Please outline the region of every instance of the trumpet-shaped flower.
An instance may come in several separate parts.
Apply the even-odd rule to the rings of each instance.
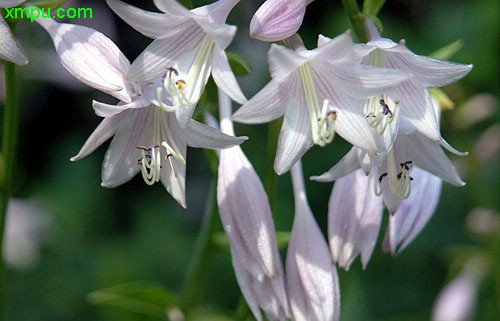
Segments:
[[[442,146],[454,153],[461,154],[449,146],[441,137],[438,120],[435,114],[430,95],[428,89],[448,85],[462,78],[472,69],[472,65],[459,64],[424,56],[417,55],[407,48],[404,40],[396,43],[389,39],[381,38],[375,26],[367,18],[371,39],[367,44],[357,44],[355,51],[362,64],[389,68],[406,72],[413,76],[409,80],[402,83],[390,90],[385,91],[377,96],[366,102],[364,110],[366,117],[372,128],[376,129],[378,133],[385,134],[385,146],[390,147],[396,138],[400,118],[404,118],[420,132],[433,141],[440,142]]]
[[[292,178],[295,202],[295,216],[286,261],[286,270],[287,288],[293,320],[300,321],[334,321],[339,320],[340,312],[340,298],[339,283],[336,269],[332,262],[327,245],[308,204],[304,184],[300,159],[292,168]]]
[[[117,0],[106,0],[112,10],[134,28],[146,36],[155,39],[134,62],[128,71],[127,80],[134,82],[144,82],[163,77],[164,81],[156,85],[158,101],[164,109],[174,110],[180,124],[183,128],[189,121],[211,74],[217,86],[237,102],[245,103],[246,99],[240,88],[232,71],[224,50],[231,43],[236,31],[236,27],[225,24],[228,14],[240,0],[220,0],[206,6],[188,10],[174,0],[154,0],[155,5],[164,13],[162,14],[145,11]],[[173,97],[172,101],[167,101],[162,98],[165,92]]]
[[[4,19],[2,15],[0,15],[0,60],[4,60],[12,62],[19,65],[25,65],[28,63],[28,59],[25,54],[21,46],[12,33],[8,25]],[[0,0],[0,8],[10,8],[18,6],[26,0]]]
[[[354,145],[376,153],[378,148],[370,126],[363,112],[363,99],[371,97],[408,79],[406,73],[395,70],[360,65],[351,61],[351,56],[353,45],[350,33],[347,32],[333,39],[326,40],[323,46],[313,50],[306,50],[301,40],[296,37],[288,38],[287,43],[295,50],[273,44],[269,52],[269,61],[272,79],[263,89],[237,111],[233,116],[234,120],[246,123],[261,123],[270,121],[285,115],[280,135],[274,169],[279,174],[286,172],[314,144],[325,146],[333,140],[335,132]]]
[[[224,229],[229,238],[233,264],[238,282],[247,302],[257,320],[263,320],[259,308],[260,306],[270,320],[285,320],[289,315],[289,311],[284,282],[284,274],[277,244],[271,210],[266,193],[260,180],[254,169],[239,146],[221,150],[218,174],[218,180],[217,197],[220,215]],[[229,118],[231,114],[231,99],[219,89],[219,98],[222,132],[228,135],[234,135],[233,125]]]
[[[285,39],[291,36],[298,31],[302,23],[305,13],[307,5],[308,5],[315,0],[267,0],[257,11],[251,20],[250,29],[250,36],[262,41],[273,42]]]
[[[217,149],[233,146],[242,143],[246,138],[238,138],[225,135],[214,129],[193,120],[188,121],[186,127],[182,128],[172,110],[165,108],[157,100],[156,87],[163,79],[140,83],[129,81],[125,78],[130,67],[129,61],[110,39],[93,29],[75,25],[58,23],[51,19],[37,19],[36,21],[44,27],[52,37],[62,64],[74,77],[82,82],[118,98],[122,101],[116,106],[93,101],[93,106],[97,114],[105,118],[88,139],[78,154],[70,160],[78,160],[88,155],[107,140],[114,137],[105,156],[102,172],[102,187],[113,187],[123,184],[140,172],[145,182],[149,185],[161,181],[169,193],[185,208],[185,195],[186,146]],[[166,101],[173,98],[164,93],[161,98]]]

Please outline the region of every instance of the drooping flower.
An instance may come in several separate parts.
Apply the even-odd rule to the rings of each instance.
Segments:
[[[217,200],[222,223],[230,242],[232,260],[238,283],[245,298],[256,319],[260,321],[262,318],[259,307],[263,310],[269,320],[285,320],[289,315],[289,311],[284,282],[284,275],[280,255],[278,251],[273,220],[269,202],[259,177],[239,146],[220,150],[220,158],[218,174]],[[234,135],[233,125],[229,118],[232,112],[230,98],[219,89],[219,100],[222,132],[228,135]]]
[[[154,0],[155,5],[164,13],[162,14],[145,11],[117,0],[106,0],[112,10],[134,28],[146,36],[155,39],[134,62],[128,72],[127,80],[135,82],[144,82],[164,77],[163,83],[157,84],[158,101],[164,108],[174,110],[181,127],[185,127],[191,117],[211,73],[216,85],[238,103],[245,103],[246,99],[239,86],[229,64],[225,51],[235,35],[236,27],[225,24],[228,14],[240,0],[220,0],[208,5],[191,10],[188,10],[174,0]],[[173,97],[171,102],[163,100],[161,96],[166,92]]]
[[[370,20],[366,19],[371,39],[367,44],[356,44],[355,51],[361,63],[365,65],[385,67],[406,72],[413,76],[407,81],[403,82],[394,88],[385,91],[367,101],[364,108],[364,113],[372,128],[381,134],[385,134],[385,146],[390,147],[396,138],[400,118],[406,120],[425,136],[432,140],[440,143],[444,147],[454,153],[461,155],[455,150],[441,137],[439,123],[434,111],[431,96],[428,89],[445,86],[455,82],[462,78],[472,69],[472,65],[459,64],[424,56],[417,55],[407,48],[403,39],[398,44],[389,39],[381,37],[376,27]]]
[[[368,98],[407,79],[408,75],[399,71],[360,65],[351,61],[351,56],[353,45],[350,33],[346,32],[336,38],[327,40],[323,46],[313,50],[306,50],[301,40],[296,37],[288,38],[288,44],[295,50],[273,44],[269,52],[269,62],[272,79],[263,89],[233,115],[235,121],[247,123],[265,123],[285,115],[280,135],[274,169],[279,174],[286,172],[314,144],[324,146],[333,140],[335,132],[354,145],[374,152],[378,151],[372,131],[363,112],[363,98]]]
[[[157,98],[156,87],[163,79],[140,83],[126,80],[126,76],[130,67],[129,61],[112,41],[97,31],[90,28],[75,25],[58,23],[51,19],[36,19],[51,35],[63,66],[76,78],[86,84],[119,98],[122,101],[115,106],[94,101],[93,106],[97,114],[105,118],[88,139],[78,154],[70,159],[74,161],[87,156],[107,140],[113,137],[104,160],[102,172],[102,187],[113,187],[123,184],[140,172],[145,182],[149,185],[161,181],[169,193],[185,208],[185,192],[186,146],[217,149],[229,147],[242,143],[246,138],[238,138],[225,135],[210,127],[190,119],[185,128],[181,127],[174,113],[169,108],[164,108]],[[161,98],[167,102],[173,99],[164,92]]]
[[[327,245],[308,204],[303,180],[302,167],[300,160],[291,168],[295,202],[295,216],[286,261],[286,275],[288,296],[294,321],[338,321],[340,314],[340,296],[339,283],[336,269],[332,261]]]
[[[0,60],[4,60],[12,62],[19,65],[25,65],[28,63],[28,59],[23,50],[21,46],[13,34],[4,18],[0,14]],[[0,0],[0,8],[10,8],[18,6],[26,0]]]
[[[302,23],[305,13],[307,5],[308,5],[315,0],[266,0],[257,11],[253,17],[250,26],[250,36],[262,41],[273,42],[288,38],[298,31]]]
[[[462,272],[443,289],[434,303],[432,314],[432,321],[469,321],[473,320],[475,310],[478,298],[478,289],[487,268],[484,259],[480,257],[472,257],[466,264]]]

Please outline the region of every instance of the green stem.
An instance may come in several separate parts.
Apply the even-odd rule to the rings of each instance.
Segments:
[[[4,62],[4,67],[6,90],[6,97],[4,107],[3,132],[2,137],[2,153],[4,164],[4,171],[0,201],[0,291],[0,320],[3,320],[5,310],[4,306],[5,288],[5,266],[3,262],[3,242],[4,238],[6,214],[9,200],[11,196],[16,149],[18,124],[18,93],[16,72],[16,68],[14,64],[9,62]]]
[[[234,321],[243,321],[247,320],[248,316],[250,315],[250,311],[245,299],[242,295],[239,300],[238,305],[236,311],[234,315]]]
[[[359,10],[356,0],[342,0],[343,5],[346,13],[352,25],[354,32],[359,40],[360,41],[365,43],[369,41],[368,33],[365,26],[365,17]]]
[[[267,141],[268,162],[267,166],[268,170],[266,178],[265,186],[266,192],[268,196],[271,209],[273,209],[275,204],[277,184],[278,180],[278,176],[274,170],[274,162],[276,154],[277,147],[279,134],[281,129],[282,122],[282,118],[271,122],[268,127],[268,143]]]
[[[194,252],[182,289],[182,296],[183,308],[187,308],[191,306],[197,296],[200,292],[205,280],[207,267],[212,255],[214,249],[211,243],[212,236],[215,230],[216,224],[216,216],[215,214],[217,210],[216,197],[216,178],[214,177],[209,189],[201,229],[197,239]]]

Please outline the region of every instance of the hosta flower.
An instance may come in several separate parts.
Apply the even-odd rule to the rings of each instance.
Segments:
[[[145,11],[116,0],[106,0],[112,10],[134,28],[146,36],[155,39],[134,62],[128,72],[127,80],[135,82],[144,82],[163,77],[163,82],[155,85],[159,103],[163,108],[175,111],[182,128],[187,124],[211,74],[217,86],[237,102],[242,103],[246,102],[246,98],[242,92],[231,69],[224,50],[231,43],[237,28],[224,23],[229,13],[240,0],[219,0],[209,5],[197,8],[190,11],[185,8],[174,0],[154,0],[155,5],[165,13],[161,14]],[[165,92],[173,97],[172,101],[166,101],[162,97]]]
[[[269,62],[272,79],[263,89],[233,115],[234,120],[246,123],[265,123],[285,115],[280,135],[274,169],[279,174],[286,172],[314,144],[324,146],[332,141],[336,132],[352,144],[374,152],[378,150],[372,131],[363,112],[363,98],[368,98],[407,79],[407,74],[394,70],[360,65],[351,61],[351,54],[353,45],[350,33],[347,32],[337,37],[326,41],[325,45],[313,50],[305,50],[301,40],[296,37],[288,38],[287,43],[295,50],[273,44],[269,52]]]
[[[340,314],[340,297],[338,277],[336,269],[332,262],[327,245],[308,204],[304,186],[301,162],[299,160],[292,168],[292,176],[295,204],[295,215],[290,242],[287,252],[286,265],[286,275],[288,296],[294,321],[338,321]]]
[[[367,44],[357,44],[355,51],[362,64],[389,68],[406,72],[412,76],[409,80],[402,83],[396,87],[385,91],[367,101],[364,108],[364,113],[371,127],[381,134],[385,134],[385,146],[390,147],[396,138],[400,118],[404,118],[420,132],[432,140],[440,143],[446,148],[455,153],[458,153],[441,138],[439,123],[435,115],[428,89],[448,85],[462,78],[472,69],[472,65],[459,64],[424,56],[417,55],[406,47],[404,40],[396,43],[389,39],[381,38],[375,26],[369,23],[371,39]]]
[[[28,63],[28,59],[19,43],[14,36],[11,31],[8,25],[4,19],[2,15],[0,15],[0,60],[4,60],[12,62],[19,65],[25,65]],[[0,8],[10,8],[18,6],[26,0],[0,0]]]
[[[273,42],[285,39],[291,36],[298,31],[302,23],[305,13],[307,5],[315,0],[266,0],[257,11],[251,20],[250,29],[250,34],[252,37],[262,41]]]
[[[477,303],[479,286],[486,271],[485,261],[480,257],[474,257],[469,260],[461,273],[447,285],[441,292],[435,302],[432,313],[432,321],[470,321],[474,320],[474,314]]]
[[[233,264],[239,285],[248,304],[257,320],[263,320],[259,308],[265,312],[269,320],[284,320],[289,315],[289,311],[284,282],[284,276],[281,259],[278,250],[271,210],[263,185],[254,169],[239,146],[221,150],[218,172],[217,202],[224,230],[229,237]],[[231,99],[219,90],[221,129],[226,135],[234,135],[233,125],[229,118],[231,114]]]
[[[129,61],[110,39],[93,29],[75,25],[58,23],[51,19],[37,19],[36,21],[44,27],[52,37],[63,66],[77,79],[118,98],[122,101],[116,106],[93,101],[93,106],[97,114],[105,118],[91,135],[77,155],[70,160],[75,161],[87,156],[107,140],[113,137],[104,160],[102,174],[102,187],[113,187],[123,184],[140,172],[145,182],[149,185],[161,181],[170,194],[185,208],[185,195],[186,147],[225,148],[239,144],[246,139],[227,136],[214,129],[193,120],[188,120],[186,127],[182,128],[171,110],[165,108],[157,101],[156,85],[164,80],[159,78],[149,82],[132,82],[125,79],[130,66]],[[172,97],[164,93],[161,98],[166,101],[171,101]]]

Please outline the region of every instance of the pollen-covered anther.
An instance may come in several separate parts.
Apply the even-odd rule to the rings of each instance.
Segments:
[[[377,130],[378,134],[383,134],[388,126],[390,124],[394,121],[396,114],[399,110],[398,106],[401,101],[397,100],[394,101],[388,96],[383,95],[370,98],[364,107],[364,112],[367,119],[371,127]]]
[[[374,187],[376,195],[380,196],[383,191],[384,182],[384,178],[388,180],[388,184],[390,189],[393,194],[403,199],[407,199],[411,193],[411,183],[413,179],[410,175],[411,168],[413,163],[412,161],[406,161],[399,164],[400,169],[397,167],[393,151],[390,151],[388,155],[386,160],[387,164],[387,171],[381,174],[376,182]]]

